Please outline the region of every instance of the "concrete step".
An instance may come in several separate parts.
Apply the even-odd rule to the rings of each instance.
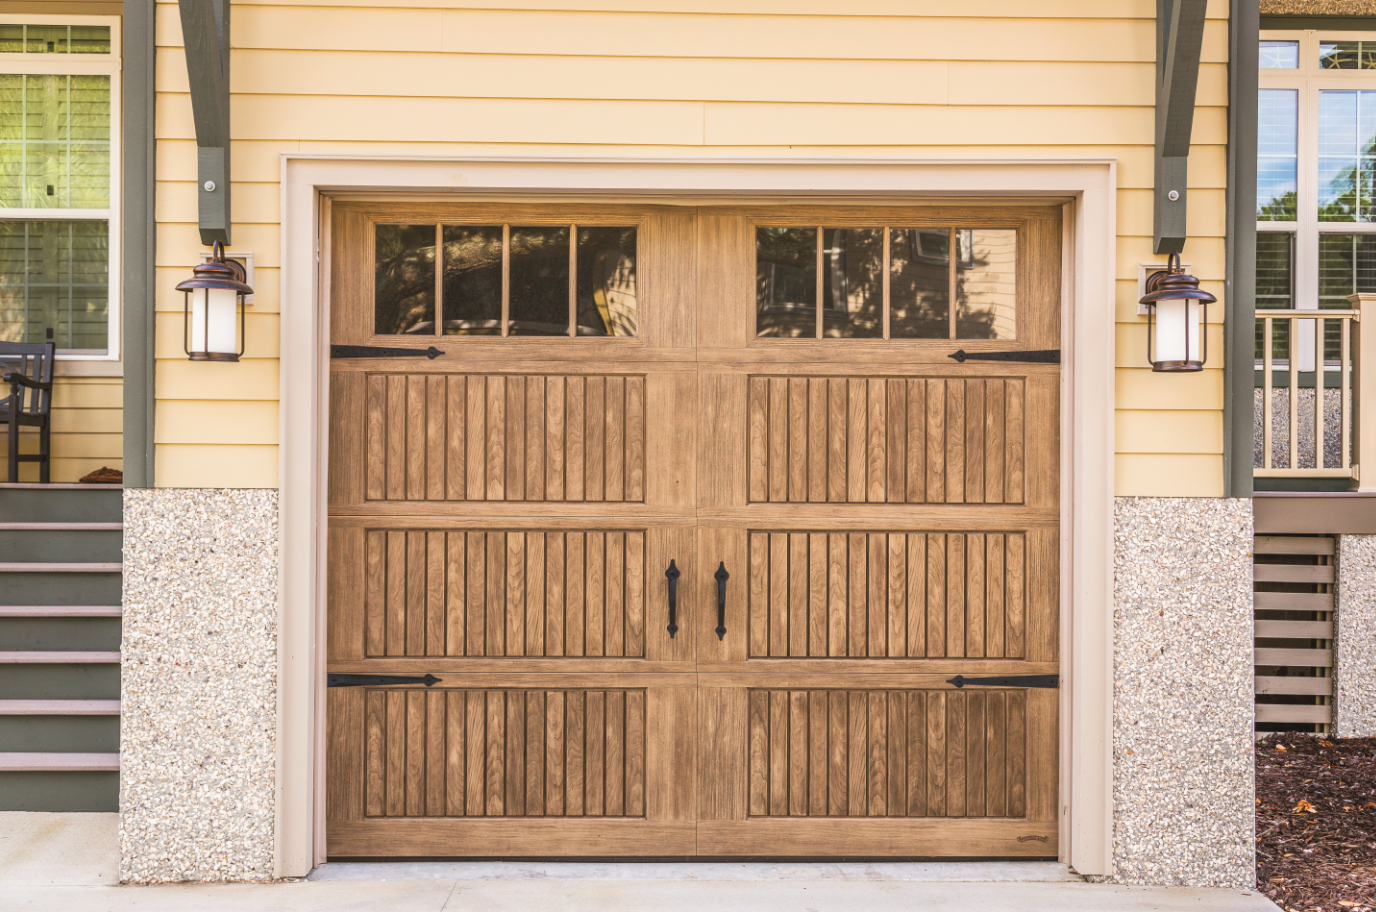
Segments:
[[[120,748],[120,720],[117,714],[106,712],[74,712],[56,713],[44,711],[6,712],[0,709],[0,753],[13,752],[117,752]],[[46,704],[59,707],[114,703],[118,701],[89,701],[27,700],[23,701],[0,701],[13,704]]]
[[[61,605],[82,606],[119,605],[122,601],[122,576],[119,571],[93,572],[22,572],[13,570],[0,575],[0,595],[6,603],[14,605]]]
[[[90,772],[119,770],[119,753],[15,752],[0,752],[0,772]]]
[[[120,712],[120,700],[0,700],[0,716],[118,716]]]
[[[0,652],[0,664],[119,664],[121,654],[117,651],[67,651],[45,650],[43,651],[18,651]]]
[[[122,522],[122,487],[116,485],[40,484],[0,484],[0,522]]]
[[[122,562],[5,562],[0,564],[0,573],[122,573]]]
[[[93,523],[69,524],[45,523],[0,523],[0,554],[9,563],[36,563],[95,562],[116,563],[122,560],[123,534],[118,524]]]
[[[34,652],[48,650],[57,650],[73,652],[118,651],[122,640],[122,623],[120,617],[46,616],[0,616],[0,652]],[[7,696],[0,693],[0,700]]]
[[[113,662],[53,662],[52,653],[46,653],[42,664],[9,662],[0,662],[0,695],[9,700],[115,700],[121,696],[121,667]]]
[[[0,618],[115,618],[122,617],[122,607],[118,605],[31,605],[29,606],[0,606]]]

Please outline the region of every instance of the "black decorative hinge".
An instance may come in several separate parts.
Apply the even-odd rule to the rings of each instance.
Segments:
[[[962,364],[969,360],[1017,362],[1046,363],[1061,364],[1061,350],[1033,350],[1011,351],[971,352],[959,350],[947,356]]]
[[[443,680],[430,673],[422,677],[412,676],[349,674],[336,674],[332,673],[328,675],[327,686],[331,688],[341,687],[373,686],[403,684],[424,684],[427,688]]]
[[[1057,688],[1059,684],[1059,676],[1055,674],[1047,675],[1025,675],[978,677],[969,678],[959,675],[946,681],[959,689],[967,685],[976,686],[1041,688]]]
[[[330,359],[359,358],[426,357],[432,360],[444,353],[433,345],[426,349],[395,347],[363,346],[356,345],[330,345]]]

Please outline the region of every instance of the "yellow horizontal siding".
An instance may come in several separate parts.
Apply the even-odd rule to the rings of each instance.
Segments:
[[[264,445],[198,445],[162,444],[155,449],[155,476],[158,487],[185,488],[236,488],[277,487],[278,455],[276,446]]]
[[[1215,410],[1169,410],[1159,407],[1154,410],[1131,410],[1119,409],[1116,414],[1115,431],[1116,450],[1120,453],[1147,454],[1155,453],[1176,454],[1222,454],[1223,442],[1221,415]]]
[[[82,475],[102,466],[118,469],[122,468],[122,382],[121,378],[59,377],[54,381],[51,417],[51,481],[62,483],[76,482]],[[35,454],[39,452],[39,435],[37,429],[23,428],[20,439],[20,453]],[[21,462],[19,468],[20,482],[34,482],[39,480],[39,465],[34,462]],[[7,449],[0,448],[0,481],[8,477]],[[0,438],[7,432],[0,428]]]
[[[158,342],[158,484],[276,485],[276,416],[282,154],[449,156],[822,157],[941,159],[1112,159],[1118,163],[1116,278],[1112,302],[1116,319],[1118,494],[1221,495],[1222,306],[1211,315],[1209,370],[1186,377],[1151,374],[1145,362],[1145,321],[1135,313],[1137,262],[1152,262],[1155,4],[1149,0],[1058,0],[1032,5],[1014,0],[975,0],[955,7],[935,0],[860,0],[847,6],[811,0],[782,5],[774,0],[549,0],[538,5],[506,0],[455,10],[453,0],[409,0],[403,8],[371,0],[252,0],[236,4],[233,115],[236,248],[255,251],[257,303],[249,318],[249,358],[237,365],[190,364],[181,356],[182,297],[170,289],[197,260],[195,142],[176,4],[160,0],[158,11]],[[1209,6],[1191,152],[1188,260],[1205,288],[1223,297],[1226,225],[1226,1]]]
[[[1115,456],[1115,493],[1119,496],[1160,497],[1223,497],[1222,456],[1202,454],[1120,454]]]

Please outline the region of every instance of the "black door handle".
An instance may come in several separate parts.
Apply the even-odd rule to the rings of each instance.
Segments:
[[[667,628],[670,638],[674,638],[678,630],[677,617],[677,585],[681,572],[676,566],[673,559],[665,572],[668,590],[668,610],[669,622]]]
[[[718,625],[715,630],[720,640],[724,640],[727,629],[725,625],[726,609],[726,584],[730,575],[721,561],[714,576],[717,581],[718,613]]]

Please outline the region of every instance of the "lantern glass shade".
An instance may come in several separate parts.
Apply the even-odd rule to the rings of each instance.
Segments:
[[[224,260],[222,243],[216,241],[212,258],[194,269],[192,278],[179,284],[176,289],[184,293],[185,338],[184,345],[189,359],[195,361],[238,361],[245,349],[245,296],[254,290],[244,282],[244,270],[238,263]]]
[[[1217,301],[1213,295],[1199,288],[1199,280],[1185,273],[1179,264],[1179,254],[1171,253],[1167,270],[1155,273],[1147,280],[1147,292],[1139,302],[1148,307],[1147,358],[1154,372],[1190,372],[1202,370],[1207,359],[1207,304]]]
[[[230,289],[198,288],[191,291],[191,359],[200,360],[197,355],[203,354],[206,360],[238,360],[240,353],[238,334],[238,293]]]

